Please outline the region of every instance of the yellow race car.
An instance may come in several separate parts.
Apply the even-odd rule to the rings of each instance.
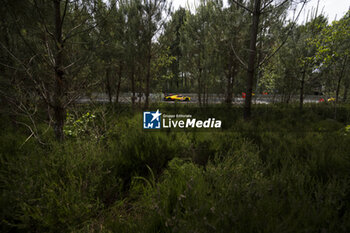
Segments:
[[[172,95],[168,95],[164,97],[164,100],[167,101],[190,101],[190,97],[188,96],[184,96],[180,94],[170,94]]]

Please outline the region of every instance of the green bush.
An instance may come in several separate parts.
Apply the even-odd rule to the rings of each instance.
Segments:
[[[12,211],[7,211],[3,221],[9,230],[13,226],[26,231],[54,232],[71,231],[84,225],[91,217],[96,217],[103,205],[99,200],[99,186],[103,181],[103,175],[109,171],[104,170],[102,153],[93,145],[87,143],[83,144],[67,144],[63,146],[59,145],[54,145],[52,149],[37,151],[38,153],[21,154],[16,157],[7,156],[6,168],[2,167],[1,180],[6,180],[3,196],[11,206],[7,206]]]
[[[332,114],[332,109],[310,109],[303,112],[276,106],[264,106],[259,109],[261,118],[255,117],[249,122],[241,120],[234,108],[208,108],[209,114],[227,114],[225,120],[233,119],[229,129],[221,131],[143,131],[141,112],[129,110],[116,116],[102,108],[92,112],[96,113],[96,118],[84,125],[84,130],[60,144],[53,142],[51,134],[46,135],[48,144],[44,146],[31,137],[28,141],[27,129],[6,123],[2,118],[0,122],[4,129],[1,133],[0,142],[1,232],[27,232],[349,232],[350,204],[350,156],[349,152],[350,138],[347,127],[349,121],[330,120],[328,116]],[[205,114],[203,109],[179,106],[181,111],[196,112],[201,116]],[[82,109],[81,113],[87,113],[88,109]]]
[[[348,232],[350,226],[348,221],[349,215],[349,202],[347,198],[349,194],[349,176],[339,177],[331,175],[327,182],[314,174],[314,165],[321,169],[323,165],[317,164],[317,158],[310,158],[311,163],[283,162],[280,168],[272,171],[261,160],[254,145],[245,142],[239,150],[232,151],[231,155],[224,158],[218,158],[207,165],[205,169],[188,162],[175,159],[169,163],[169,167],[155,187],[149,186],[144,192],[145,197],[141,201],[147,210],[143,213],[144,219],[140,221],[138,232],[318,232],[322,231],[333,232]]]

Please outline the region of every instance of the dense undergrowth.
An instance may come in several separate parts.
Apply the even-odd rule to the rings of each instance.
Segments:
[[[189,113],[205,118],[213,116],[226,122],[225,130],[199,131],[171,131],[149,132],[142,130],[142,117],[140,111],[126,108],[122,111],[114,111],[99,107],[90,112],[84,107],[69,117],[65,131],[68,139],[62,144],[54,142],[51,131],[45,137],[46,145],[41,145],[33,138],[24,143],[28,135],[25,130],[14,124],[8,116],[1,116],[0,152],[1,156],[0,182],[1,186],[1,232],[296,232],[350,232],[350,152],[349,105],[337,109],[337,120],[334,120],[334,109],[326,105],[315,108],[309,107],[302,112],[282,106],[263,106],[254,108],[255,116],[249,123],[240,119],[241,113],[237,108],[215,107],[202,109],[181,105],[152,106],[163,111]]]

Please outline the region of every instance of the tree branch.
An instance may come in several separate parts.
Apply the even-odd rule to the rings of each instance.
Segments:
[[[262,12],[263,14],[268,12],[270,11],[263,11],[270,5],[272,5],[270,4],[274,1],[272,0],[270,2],[265,5],[264,6],[261,10],[261,14]],[[274,7],[277,8],[278,8],[282,6],[288,2],[289,1],[291,0],[286,0],[284,1],[278,5]]]
[[[297,16],[292,24],[292,25],[289,31],[288,32],[286,37],[278,47],[278,48],[269,55],[264,58],[261,63],[258,64],[258,68],[259,67],[265,63],[267,61],[273,57],[281,48],[286,42],[290,34],[294,28],[296,24],[296,22],[298,19],[306,3],[306,1],[304,1],[302,6]]]
[[[247,64],[240,58],[233,47],[231,43],[230,44],[231,48],[238,61],[242,64],[245,69],[247,70],[248,68]]]
[[[263,13],[263,12],[267,7],[271,5],[271,3],[275,0],[270,0],[268,3],[264,4],[264,5],[261,9],[261,13]],[[287,1],[289,0],[285,0],[285,2]]]
[[[247,7],[235,0],[232,0],[232,1],[242,8],[253,14],[253,11]]]
[[[67,9],[67,7],[69,0],[66,0],[65,3],[63,15],[61,20],[61,24],[63,27],[64,20],[66,15]]]

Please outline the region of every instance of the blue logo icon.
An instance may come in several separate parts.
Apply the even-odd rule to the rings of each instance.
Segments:
[[[156,112],[143,112],[143,128],[146,129],[160,129],[161,127],[161,114],[158,109]]]

